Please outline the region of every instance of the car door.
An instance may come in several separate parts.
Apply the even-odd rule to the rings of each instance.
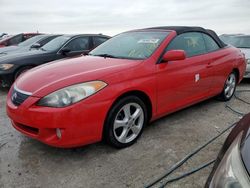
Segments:
[[[209,74],[207,71],[207,66],[210,61],[209,57],[205,55],[207,53],[203,37],[201,33],[197,32],[187,32],[179,35],[174,38],[167,47],[165,51],[166,52],[170,50],[184,50],[187,56],[185,60],[175,61],[164,63],[157,64],[157,78],[158,100],[158,104],[157,108],[159,113],[163,114],[178,110],[179,109],[189,105],[197,101],[197,102],[209,94],[209,87],[211,83],[211,78],[209,78]]]
[[[72,57],[75,56],[82,54],[85,54],[83,55],[87,54],[90,50],[89,36],[80,36],[82,37],[78,37],[73,39],[69,42],[62,48],[71,50],[67,53],[67,57],[68,56]]]
[[[203,35],[208,53],[209,59],[210,57],[210,62],[208,66],[208,73],[210,78],[211,76],[211,95],[214,95],[220,93],[225,83],[225,81],[230,72],[232,71],[231,66],[228,66],[230,63],[231,58],[227,58],[230,56],[230,52],[229,54],[228,51],[223,51],[213,38],[206,34],[203,34]]]

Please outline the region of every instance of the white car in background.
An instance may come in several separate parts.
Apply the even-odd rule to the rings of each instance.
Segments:
[[[250,35],[234,34],[230,35],[221,35],[220,38],[223,42],[234,46],[238,48],[245,54],[247,61],[247,67],[246,72],[244,76],[244,78],[250,78]]]

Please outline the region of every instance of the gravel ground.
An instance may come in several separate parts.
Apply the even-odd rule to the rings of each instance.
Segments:
[[[152,123],[146,127],[142,136],[137,143],[128,148],[120,150],[114,149],[102,143],[94,144],[76,149],[63,149],[53,148],[37,141],[26,137],[22,135],[13,129],[7,116],[5,110],[5,103],[7,91],[1,89],[0,94],[0,187],[20,187],[68,187],[100,188],[125,187],[143,187],[154,179],[161,175],[175,163],[197,147],[208,140],[226,127],[234,122],[239,120],[240,117],[225,109],[225,103],[211,99],[188,108],[165,117]],[[225,134],[189,161],[174,173],[171,177],[178,175],[211,160],[215,158],[223,143],[226,137]],[[179,181],[170,184],[166,187],[179,188],[187,187],[188,188],[203,187],[212,167],[209,167],[197,173]],[[250,111],[249,106],[233,98],[229,103],[237,109],[246,113]],[[250,81],[248,80],[240,84],[238,89],[250,89]],[[250,102],[250,95],[242,92],[241,97]]]

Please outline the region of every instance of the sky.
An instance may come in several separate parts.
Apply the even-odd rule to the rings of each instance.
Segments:
[[[40,1],[36,0],[0,0],[0,33],[5,32],[12,34],[24,32],[34,32],[38,31],[44,33],[100,33],[113,36],[114,35],[129,30],[157,26],[200,26],[206,28],[212,29],[219,34],[228,33],[246,33],[250,34],[250,0],[159,0],[70,0],[44,0]]]

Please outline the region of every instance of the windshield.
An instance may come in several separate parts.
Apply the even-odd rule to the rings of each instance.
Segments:
[[[35,43],[39,41],[41,39],[45,37],[45,35],[38,35],[36,36],[35,36],[26,40],[23,42],[17,45],[21,47],[27,46],[30,46]]]
[[[223,42],[224,42],[228,44],[232,45],[238,48],[250,48],[250,36],[225,36],[222,38]]]
[[[128,33],[123,33],[112,38],[102,44],[91,52],[89,55],[97,56],[101,56],[114,58],[133,59],[145,59],[151,56],[161,43],[166,37],[169,33],[170,32],[126,32]]]
[[[60,36],[52,40],[43,46],[41,49],[45,51],[55,51],[60,49],[71,37],[67,36]]]

